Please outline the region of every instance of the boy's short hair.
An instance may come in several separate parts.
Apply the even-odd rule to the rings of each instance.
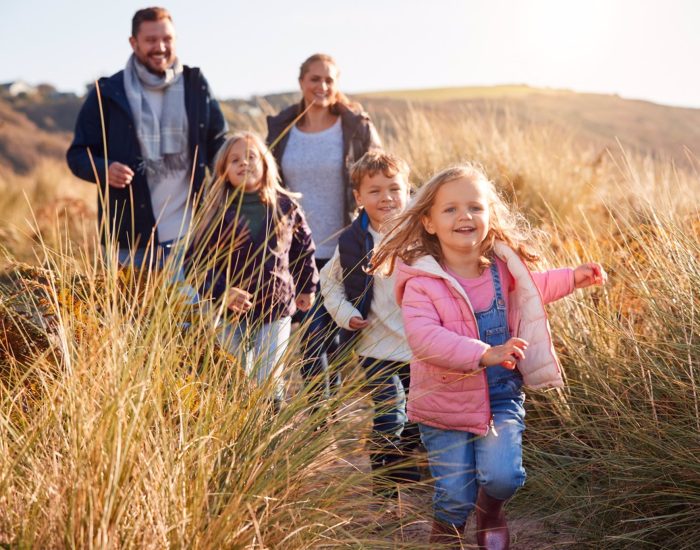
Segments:
[[[141,23],[158,21],[164,19],[168,19],[172,22],[172,18],[167,9],[160,7],[148,7],[137,11],[132,18],[132,36],[136,39]]]
[[[398,174],[402,175],[408,185],[408,178],[410,171],[408,163],[399,157],[390,153],[380,150],[373,150],[366,153],[350,167],[350,178],[352,189],[358,191],[364,178],[368,176],[373,177],[380,171],[387,177],[392,177]]]

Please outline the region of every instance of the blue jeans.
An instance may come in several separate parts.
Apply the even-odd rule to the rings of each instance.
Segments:
[[[301,373],[305,387],[311,389],[312,400],[316,403],[333,395],[341,384],[340,371],[331,368],[332,357],[338,348],[338,328],[324,306],[319,292],[317,292],[316,302],[308,312],[297,312],[293,318],[306,327],[302,341],[302,360]],[[328,260],[316,258],[317,270],[321,270]]]
[[[142,248],[133,249],[120,247],[117,251],[117,261],[121,267],[131,266],[137,269],[149,268],[156,271],[163,269],[167,261],[172,257],[172,275],[168,282],[173,285],[177,285],[185,299],[185,303],[194,304],[198,302],[198,296],[196,290],[185,282],[185,274],[183,264],[185,249],[178,241],[171,240],[159,244],[148,249]]]
[[[486,368],[490,407],[494,429],[490,429],[483,438],[469,432],[440,429],[421,424],[420,429],[422,441],[428,452],[431,474],[435,480],[433,503],[435,517],[444,522],[459,525],[464,524],[476,501],[478,487],[482,487],[490,497],[503,500],[511,497],[525,482],[525,471],[522,464],[522,434],[524,430],[524,395],[522,391],[522,377],[519,372],[499,365]],[[502,345],[510,338],[504,293],[495,261],[490,268],[494,291],[494,297],[489,309],[474,313],[482,341],[492,346]]]
[[[373,437],[375,445],[385,448],[398,445],[407,420],[406,411],[406,394],[404,384],[401,376],[402,370],[407,371],[409,366],[404,363],[380,360],[372,358],[362,358],[362,366],[365,372],[374,405],[373,430]]]
[[[410,379],[409,363],[375,359],[364,357],[361,364],[364,370],[374,407],[373,426],[369,452],[372,470],[378,472],[378,476],[373,484],[374,493],[389,497],[396,496],[396,484],[403,482],[417,481],[421,478],[416,466],[412,464],[404,464],[399,467],[400,462],[410,457],[410,453],[415,450],[419,443],[418,427],[415,423],[409,422],[406,413],[406,402]]]
[[[291,317],[285,317],[268,323],[256,323],[252,324],[243,319],[224,321],[217,336],[221,345],[234,356],[239,358],[246,373],[257,380],[259,385],[265,384],[269,379],[273,379],[274,392],[274,400],[280,403],[284,400],[284,387],[282,359],[286,351],[291,332]]]
[[[430,471],[434,481],[433,507],[435,517],[443,522],[454,525],[463,525],[474,507],[479,485],[491,496],[498,499],[509,499],[525,482],[525,471],[522,464],[522,437],[525,413],[521,399],[504,399],[490,402],[495,430],[490,429],[486,436],[477,436],[469,432],[441,429],[419,424],[422,442],[428,451]]]

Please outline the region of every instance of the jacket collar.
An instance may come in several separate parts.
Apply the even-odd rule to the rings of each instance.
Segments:
[[[301,113],[301,103],[296,103],[287,107],[276,115],[268,117],[268,122],[270,133],[275,134],[280,133],[292,123]],[[368,118],[364,112],[357,113],[344,104],[340,103],[337,106],[338,114],[341,118],[343,127],[352,127],[359,118]]]
[[[419,258],[410,265],[401,262],[398,265],[400,271],[406,275],[417,275],[428,276],[445,280],[465,301],[472,308],[471,304],[462,285],[439,264],[435,258],[429,255],[426,255]],[[502,241],[496,241],[494,245],[494,252],[497,257],[505,263],[508,270],[517,278],[523,268],[525,267],[522,261],[512,249]],[[405,276],[400,278],[405,280]]]
[[[107,98],[115,103],[132,119],[134,118],[125,93],[124,82],[124,71],[122,70],[107,78],[103,78],[99,79],[98,83],[100,94],[103,98]]]
[[[97,85],[99,86],[101,96],[109,99],[117,104],[133,121],[133,115],[125,93],[124,82],[124,71],[121,70],[109,77],[100,78]],[[183,66],[183,78],[187,81],[190,68],[187,66]],[[188,94],[187,86],[185,86],[185,93]]]

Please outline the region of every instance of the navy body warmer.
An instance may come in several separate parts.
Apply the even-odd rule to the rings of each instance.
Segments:
[[[343,275],[343,283],[346,297],[361,314],[364,319],[366,319],[370,309],[373,291],[373,276],[365,271],[369,264],[374,246],[373,238],[368,229],[369,219],[365,211],[361,210],[359,215],[341,234],[338,241],[339,257]],[[359,332],[342,329],[340,333],[341,344],[348,344]]]

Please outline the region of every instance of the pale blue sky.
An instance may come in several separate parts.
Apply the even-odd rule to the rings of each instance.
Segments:
[[[341,89],[349,93],[374,90],[517,83],[621,95],[675,105],[700,107],[700,74],[698,70],[700,2],[693,0],[354,0],[341,1],[285,0],[172,0],[161,4],[172,12],[178,37],[178,53],[185,64],[200,66],[220,99],[296,89],[298,64],[317,50],[335,56],[341,70]],[[130,20],[134,12],[150,2],[123,0],[0,0],[0,82],[21,78],[31,83],[48,82],[63,90],[82,91],[85,83],[123,68],[129,53]]]

